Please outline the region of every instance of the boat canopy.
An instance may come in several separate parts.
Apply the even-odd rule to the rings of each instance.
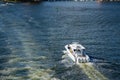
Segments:
[[[74,43],[70,46],[74,49],[82,50],[86,48],[84,47],[80,44]]]

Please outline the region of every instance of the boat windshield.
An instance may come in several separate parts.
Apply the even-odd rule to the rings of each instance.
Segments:
[[[85,55],[85,50],[84,49],[82,50],[78,49],[74,49],[75,53],[79,55]]]
[[[81,54],[81,50],[77,49],[74,49],[75,53],[77,54]]]

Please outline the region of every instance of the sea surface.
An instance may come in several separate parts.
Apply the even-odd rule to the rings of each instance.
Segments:
[[[11,3],[5,4],[0,1],[0,80],[91,80],[87,75],[86,76],[87,72],[81,68],[70,61],[70,59],[64,56],[66,55],[62,51],[64,50],[64,46],[72,42],[79,42],[86,48],[86,52],[90,57],[92,61],[94,69],[98,72],[105,76],[109,80],[120,80],[120,3],[114,2],[104,2],[100,3],[96,2],[83,2],[66,1],[56,2],[43,2],[39,4],[19,3]]]

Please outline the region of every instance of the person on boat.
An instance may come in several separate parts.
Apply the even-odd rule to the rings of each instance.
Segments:
[[[71,48],[70,45],[68,45],[68,49],[69,49],[72,54],[73,52]]]

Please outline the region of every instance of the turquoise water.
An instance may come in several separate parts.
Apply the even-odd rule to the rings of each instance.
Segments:
[[[114,3],[110,2],[106,3],[88,2],[43,2],[40,4],[30,4],[20,3],[4,5],[3,3],[0,3],[0,79],[5,80],[90,80],[83,70],[77,66],[72,64],[68,59],[63,59],[63,54],[62,50],[64,50],[64,45],[68,44],[72,42],[77,41],[81,43],[82,45],[86,47],[86,51],[93,61],[94,65],[94,68],[110,80],[119,80],[120,78],[120,26],[120,3]]]

